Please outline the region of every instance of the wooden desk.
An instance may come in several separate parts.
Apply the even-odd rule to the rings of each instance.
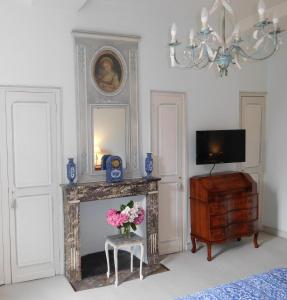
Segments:
[[[257,184],[247,173],[233,172],[231,173],[223,173],[210,176],[198,176],[190,179],[190,187],[191,193],[190,197],[191,211],[191,226],[192,252],[196,253],[196,240],[201,241],[207,244],[208,252],[207,260],[212,261],[211,246],[215,243],[223,243],[230,239],[236,239],[241,240],[241,237],[254,235],[254,247],[258,248],[257,238],[258,236],[258,201]]]

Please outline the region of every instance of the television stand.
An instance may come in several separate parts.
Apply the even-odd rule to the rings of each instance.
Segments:
[[[212,261],[212,244],[223,243],[230,239],[234,239],[240,241],[242,237],[254,235],[254,247],[258,249],[258,198],[257,185],[250,175],[242,172],[230,172],[226,173],[218,173],[211,176],[209,175],[198,176],[190,178],[190,187],[191,193],[190,197],[191,217],[191,227],[192,253],[196,253],[196,241],[200,241],[207,244],[208,253],[207,257],[208,261]]]

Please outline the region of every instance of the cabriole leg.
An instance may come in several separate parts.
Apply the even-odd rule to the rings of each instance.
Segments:
[[[253,241],[254,245],[255,248],[259,248],[258,239],[259,232],[256,232],[254,235]]]
[[[207,260],[210,261],[212,260],[212,248],[211,250],[212,244],[211,243],[207,243],[207,249],[208,255],[207,256]]]
[[[196,250],[197,247],[196,242],[196,238],[195,237],[191,237],[192,243],[192,253],[195,253],[197,249]]]

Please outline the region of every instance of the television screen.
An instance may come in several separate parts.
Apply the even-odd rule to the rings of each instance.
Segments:
[[[232,163],[245,162],[245,143],[246,135],[245,130],[218,130],[214,131],[196,131],[196,162],[198,165],[207,164]]]

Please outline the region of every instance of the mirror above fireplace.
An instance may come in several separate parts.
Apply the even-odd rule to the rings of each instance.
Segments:
[[[129,147],[130,143],[129,136],[129,115],[128,106],[124,105],[120,106],[111,105],[113,106],[104,106],[96,105],[92,107],[92,136],[94,149],[93,156],[94,169],[96,172],[105,169],[102,163],[102,159],[104,155],[117,155],[122,158],[123,166],[126,170],[127,164],[127,159],[129,156]]]
[[[140,178],[139,165],[138,106],[138,44],[139,38],[134,36],[127,36],[111,35],[88,32],[78,32],[73,32],[75,45],[76,80],[77,92],[77,106],[78,124],[77,128],[78,144],[78,156],[77,160],[78,172],[78,182],[102,181],[106,179],[105,168],[102,163],[102,156],[107,155],[116,155],[122,157],[125,178]]]

